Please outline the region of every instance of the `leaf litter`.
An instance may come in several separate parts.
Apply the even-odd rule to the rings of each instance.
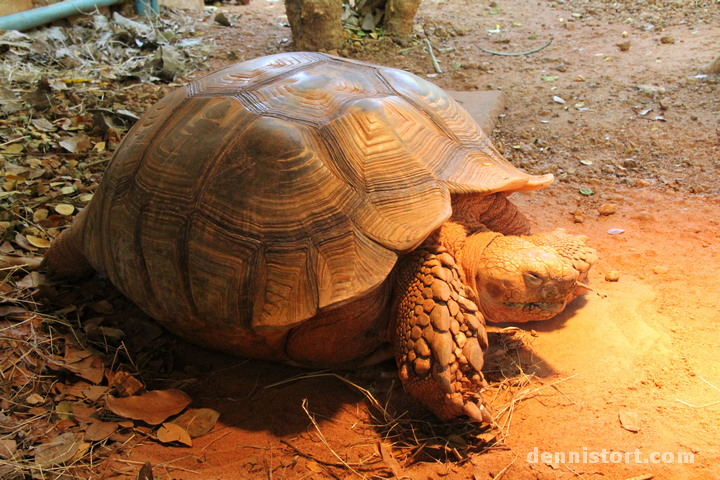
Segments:
[[[130,450],[141,438],[190,445],[190,439],[210,432],[220,415],[212,409],[190,409],[187,416],[178,416],[192,400],[176,388],[193,379],[167,379],[172,369],[169,335],[137,311],[106,281],[97,277],[71,287],[52,281],[36,271],[50,243],[91,199],[106,165],[122,137],[145,110],[168,92],[167,82],[185,83],[193,71],[210,69],[205,63],[215,39],[204,35],[196,19],[178,11],[167,10],[151,20],[134,20],[115,11],[110,18],[100,14],[81,16],[73,25],[42,27],[27,33],[8,31],[0,33],[0,287],[0,478],[88,478],[107,467],[110,457]],[[128,402],[135,407],[118,408]]]

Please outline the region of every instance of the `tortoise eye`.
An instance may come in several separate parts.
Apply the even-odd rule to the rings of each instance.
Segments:
[[[537,287],[541,286],[544,282],[544,278],[538,273],[534,272],[526,272],[524,275],[524,280],[526,285],[532,287]]]

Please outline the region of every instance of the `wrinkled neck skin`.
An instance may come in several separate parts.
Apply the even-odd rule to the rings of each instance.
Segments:
[[[467,293],[471,300],[476,304],[487,320],[493,321],[488,315],[481,303],[479,292],[481,287],[482,279],[479,270],[484,264],[483,255],[487,247],[497,238],[503,235],[490,231],[474,233],[466,238],[460,255],[461,263],[465,277],[465,282]]]
[[[522,236],[505,236],[491,232],[480,232],[467,237],[461,258],[461,262],[466,278],[466,284],[469,288],[469,295],[489,322],[521,322],[547,320],[563,310],[567,302],[573,298],[573,292],[576,287],[578,272],[551,247],[534,245]]]

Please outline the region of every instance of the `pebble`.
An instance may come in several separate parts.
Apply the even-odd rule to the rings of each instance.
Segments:
[[[611,235],[617,235],[621,234],[625,232],[625,230],[620,228],[618,228],[608,229],[607,233]]]
[[[622,166],[627,169],[633,169],[638,167],[638,162],[633,158],[628,158],[624,160],[623,159],[623,164]]]
[[[660,38],[660,42],[663,44],[671,44],[675,42],[675,38],[673,36],[669,35],[668,35]]]
[[[650,182],[648,180],[642,179],[634,179],[632,183],[633,186],[637,188],[641,188],[650,186]]]
[[[616,44],[619,47],[620,51],[629,51],[631,45],[631,41],[629,40],[627,40],[627,41]]]
[[[655,274],[660,275],[665,274],[669,272],[669,268],[664,266],[655,266],[657,267],[653,267],[652,270]]]
[[[620,277],[620,276],[618,272],[613,270],[605,274],[605,281],[610,282],[618,282]]]
[[[631,218],[639,221],[648,222],[653,222],[655,221],[655,217],[653,215],[646,211],[641,211],[631,217]]]
[[[558,96],[553,96],[553,101],[557,103],[564,104],[566,103],[565,100]]]
[[[599,211],[600,215],[604,215],[605,216],[610,215],[616,213],[617,209],[616,205],[612,203],[606,203],[601,206],[598,211]]]

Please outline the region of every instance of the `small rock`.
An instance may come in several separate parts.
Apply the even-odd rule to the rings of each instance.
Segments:
[[[662,110],[668,110],[670,103],[668,99],[666,98],[664,98],[659,101],[660,106]]]
[[[664,87],[646,84],[640,84],[635,87],[651,98],[658,94],[662,94],[666,91]]]
[[[694,115],[690,115],[692,116],[690,117],[692,121],[696,121],[698,120],[698,116]]]
[[[553,101],[560,104],[564,104],[566,103],[565,100],[558,96],[553,96]]]
[[[660,38],[660,42],[663,44],[672,44],[675,42],[675,38],[673,36],[669,35],[668,36],[664,36]]]
[[[233,26],[233,24],[230,19],[226,16],[224,12],[220,12],[215,16],[214,21],[217,23],[223,26],[229,27]]]
[[[565,72],[567,71],[567,67],[563,62],[555,67],[555,69],[561,72]]]
[[[633,158],[628,158],[623,161],[623,165],[622,166],[627,169],[633,169],[638,167],[638,165],[637,161]]]
[[[608,282],[618,282],[620,277],[620,276],[618,272],[613,270],[605,274],[605,280]]]
[[[664,266],[656,266],[652,268],[652,270],[655,274],[660,275],[665,274],[669,272],[669,268]]]
[[[641,188],[650,186],[650,182],[644,179],[634,179],[632,183],[633,186],[637,188]]]
[[[645,211],[641,211],[631,217],[632,219],[645,222],[653,222],[655,221],[655,217],[651,214],[650,213]]]
[[[600,207],[598,211],[599,211],[600,215],[607,216],[616,213],[617,209],[617,205],[616,205],[612,203],[605,203]]]
[[[611,235],[618,235],[624,233],[624,231],[626,230],[619,228],[608,229],[607,233]]]
[[[616,45],[620,50],[621,51],[626,52],[624,51],[629,51],[631,45],[631,41],[629,40],[627,40],[627,41],[616,44]]]
[[[629,431],[634,432],[638,432],[640,429],[639,421],[639,417],[637,413],[633,412],[625,411],[621,411],[619,414],[619,419],[622,427]]]
[[[469,70],[474,69],[479,69],[480,67],[479,63],[477,62],[471,61],[464,64],[464,68]]]
[[[458,70],[457,70],[453,72],[452,77],[453,79],[458,80],[463,80],[467,77],[465,73]]]

